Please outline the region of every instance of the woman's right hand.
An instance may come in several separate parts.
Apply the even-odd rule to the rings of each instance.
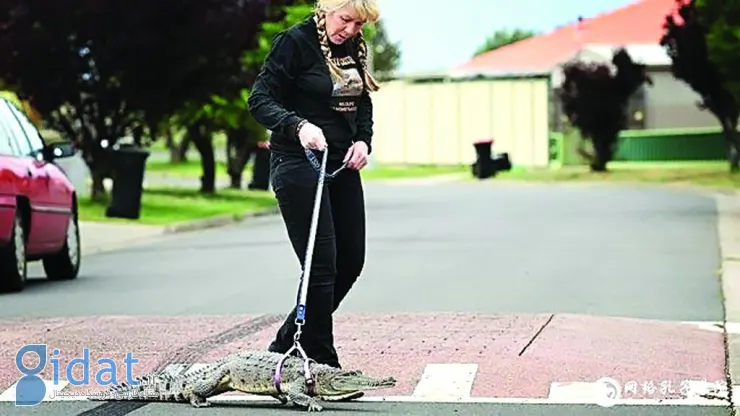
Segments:
[[[314,149],[322,151],[326,148],[326,140],[321,129],[317,126],[309,122],[305,122],[300,128],[298,134],[301,145],[305,148],[310,149]]]

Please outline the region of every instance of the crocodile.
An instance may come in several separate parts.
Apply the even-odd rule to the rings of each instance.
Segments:
[[[106,390],[89,396],[89,400],[104,401],[154,401],[190,403],[193,407],[205,407],[211,404],[206,399],[227,392],[240,392],[255,395],[270,396],[280,401],[284,405],[291,403],[310,411],[323,411],[322,401],[338,401],[352,399],[362,396],[366,390],[373,390],[394,387],[397,381],[392,377],[375,378],[364,375],[362,371],[341,369],[309,360],[310,371],[315,384],[312,390],[307,386],[303,371],[304,359],[291,355],[284,359],[279,383],[275,383],[274,376],[283,354],[265,351],[247,351],[229,355],[193,372],[181,375],[173,375],[166,373],[151,373],[136,379],[139,383],[131,384],[123,383]]]

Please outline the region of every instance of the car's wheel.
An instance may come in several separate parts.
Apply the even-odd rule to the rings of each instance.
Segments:
[[[27,277],[26,241],[24,225],[21,212],[16,209],[11,238],[9,244],[0,249],[0,291],[5,292],[17,292],[24,289]]]
[[[81,262],[80,249],[80,237],[78,220],[75,209],[75,213],[69,219],[66,233],[66,237],[64,245],[60,251],[52,255],[44,257],[42,261],[44,269],[49,280],[70,280],[74,279],[78,276]]]

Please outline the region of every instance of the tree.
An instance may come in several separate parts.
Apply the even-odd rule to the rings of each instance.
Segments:
[[[400,42],[392,42],[387,33],[385,26],[381,20],[374,25],[370,25],[366,26],[366,41],[369,45],[373,74],[380,80],[388,77],[400,66],[401,57]]]
[[[582,151],[582,155],[588,159],[592,170],[602,172],[607,170],[607,163],[612,160],[617,147],[619,132],[627,126],[628,99],[645,83],[652,85],[652,81],[646,71],[646,65],[634,63],[626,50],[620,48],[613,54],[612,63],[617,71],[613,71],[606,63],[589,63],[580,61],[570,62],[564,65],[563,70],[564,80],[560,94],[563,110],[572,125],[578,129],[584,139],[592,141],[594,155]]]
[[[679,21],[671,14],[666,17],[663,35],[659,43],[666,49],[672,61],[671,70],[674,77],[684,82],[702,98],[697,107],[711,112],[719,120],[727,146],[727,156],[731,173],[740,170],[740,136],[736,133],[739,114],[738,101],[740,97],[740,62],[737,57],[737,51],[740,46],[739,34],[740,30],[740,5],[736,2],[722,2],[714,0],[691,0],[687,3],[677,0]]]
[[[96,200],[105,195],[103,180],[109,173],[107,159],[110,149],[127,136],[140,146],[146,129],[155,130],[186,103],[204,101],[228,88],[230,78],[240,67],[239,57],[257,32],[265,7],[264,1],[202,0],[108,0],[103,2],[94,0],[0,0],[0,31],[0,56],[7,57],[0,62],[0,77],[7,86],[41,113],[48,126],[62,132],[80,147],[93,179],[92,196]]]
[[[229,80],[229,87],[219,94],[213,94],[205,100],[191,102],[175,117],[175,123],[186,130],[184,151],[191,141],[199,152],[203,173],[201,180],[201,193],[215,193],[215,158],[212,138],[215,133],[223,132],[226,136],[227,171],[230,177],[232,188],[240,188],[242,174],[251,148],[266,138],[266,131],[253,118],[249,112],[247,102],[251,87],[272,45],[272,40],[277,33],[306,18],[312,11],[312,7],[304,0],[271,1],[261,13],[256,27],[250,32],[249,47],[236,56],[239,66]]]
[[[243,54],[241,74],[237,77],[229,94],[214,97],[202,106],[191,107],[186,124],[198,120],[211,126],[213,131],[189,129],[191,136],[201,141],[205,140],[210,143],[212,134],[216,130],[225,132],[227,139],[227,171],[231,180],[231,188],[241,188],[241,178],[250,150],[254,148],[257,142],[266,139],[265,129],[256,122],[248,111],[247,101],[251,87],[272,45],[272,40],[277,34],[309,17],[313,12],[313,3],[306,0],[285,0],[279,3],[272,2],[271,7],[256,36],[254,47]],[[376,72],[391,71],[397,66],[400,55],[397,45],[389,42],[382,28],[377,25],[368,25],[365,29],[365,36],[373,54]],[[215,180],[209,161],[213,159],[212,150],[208,151],[206,146],[201,143],[199,150],[204,147],[210,154],[201,154],[201,162],[203,166],[203,177],[202,190],[213,189]]]
[[[476,56],[525,39],[535,36],[537,33],[533,31],[521,29],[516,29],[512,30],[500,30],[495,32],[492,36],[488,37],[480,47],[475,51],[474,56]]]

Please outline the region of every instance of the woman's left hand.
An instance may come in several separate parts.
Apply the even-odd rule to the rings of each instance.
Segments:
[[[368,153],[368,148],[366,143],[361,141],[356,142],[349,148],[344,160],[347,164],[347,167],[354,169],[359,170],[363,168],[367,165]]]

